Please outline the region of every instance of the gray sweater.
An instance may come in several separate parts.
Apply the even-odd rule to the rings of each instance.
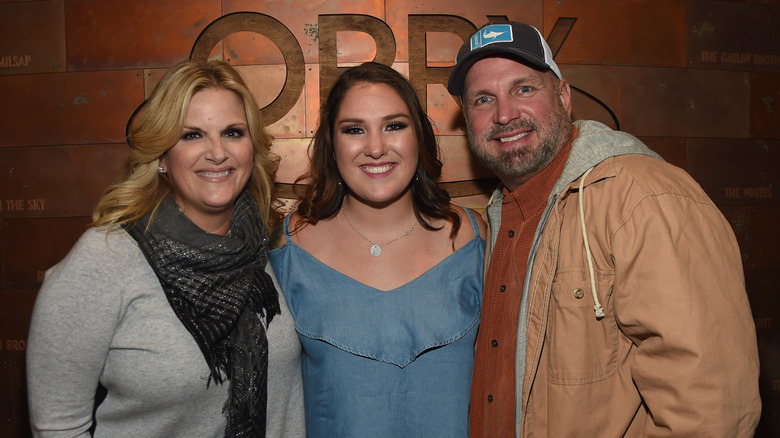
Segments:
[[[209,369],[196,343],[173,312],[155,274],[134,240],[121,229],[108,234],[101,230],[89,229],[79,240],[64,260],[48,271],[35,305],[28,339],[27,370],[31,425],[36,437],[86,437],[91,424],[95,390],[99,382],[109,390],[96,412],[96,437],[220,437],[224,436],[225,420],[222,409],[227,398],[227,385],[207,384]],[[300,359],[301,349],[285,299],[280,295],[282,314],[275,316],[268,330],[269,354],[267,437],[305,437]]]

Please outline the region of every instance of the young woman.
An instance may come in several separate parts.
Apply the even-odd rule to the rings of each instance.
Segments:
[[[366,437],[433,436],[466,437],[468,432],[468,408],[475,340],[480,313],[484,252],[484,221],[474,213],[450,203],[449,195],[435,184],[442,166],[433,129],[410,83],[401,75],[385,65],[366,63],[345,72],[335,84],[322,108],[320,125],[311,145],[311,168],[304,178],[309,186],[295,213],[285,219],[286,244],[271,252],[271,260],[287,298],[304,350],[303,364],[307,430],[310,437]]]
[[[304,436],[299,343],[284,299],[279,294],[266,258],[269,242],[266,226],[271,206],[271,189],[276,168],[254,99],[237,72],[225,63],[184,62],[167,71],[130,130],[131,172],[126,180],[110,188],[95,209],[93,227],[84,234],[64,260],[49,271],[38,296],[30,329],[27,357],[31,423],[35,436],[89,437],[92,428],[96,437],[279,437]],[[98,385],[105,387],[105,398],[96,402]]]

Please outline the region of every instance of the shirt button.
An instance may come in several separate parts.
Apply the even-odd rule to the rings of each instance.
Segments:
[[[511,229],[508,233],[509,238],[513,238],[515,236],[515,232],[512,230]]]
[[[580,288],[578,288],[573,291],[573,294],[576,299],[580,299],[583,298],[584,294],[583,290]]]
[[[493,397],[492,395],[488,395],[487,400],[490,403],[494,402],[493,401]]]
[[[494,338],[491,342],[491,344],[493,347],[497,347],[498,345],[498,341],[495,339]]]
[[[506,285],[501,285],[500,288],[500,292],[505,292],[507,289]]]

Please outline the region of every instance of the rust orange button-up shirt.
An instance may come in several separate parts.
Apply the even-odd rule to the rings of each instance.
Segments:
[[[515,437],[515,355],[517,330],[522,291],[528,258],[534,235],[552,188],[562,172],[570,150],[570,142],[545,169],[512,192],[504,191],[501,225],[486,275],[481,322],[477,342],[470,410],[470,427],[471,437]]]

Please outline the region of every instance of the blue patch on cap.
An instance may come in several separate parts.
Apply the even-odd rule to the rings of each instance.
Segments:
[[[485,27],[470,37],[470,45],[472,51],[494,43],[505,42],[513,42],[512,28],[510,24],[494,24]]]

